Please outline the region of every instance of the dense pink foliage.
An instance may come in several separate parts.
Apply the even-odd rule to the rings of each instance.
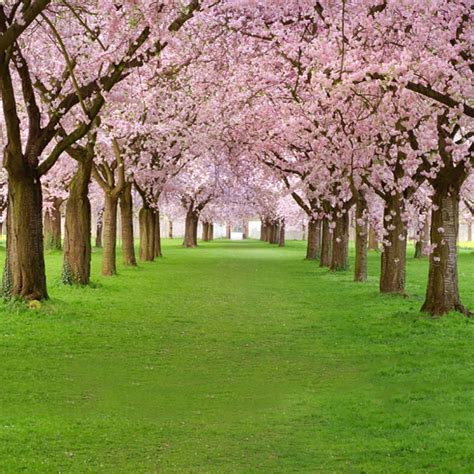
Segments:
[[[343,2],[298,0],[260,2],[240,0],[192,1],[186,6],[180,1],[121,0],[84,1],[44,2],[44,10],[35,17],[9,3],[2,7],[4,26],[0,47],[8,47],[8,34],[16,34],[18,49],[13,48],[13,75],[21,133],[25,149],[35,147],[44,173],[45,202],[56,196],[64,196],[75,163],[64,153],[69,143],[84,143],[93,128],[98,129],[96,162],[115,160],[110,145],[115,138],[123,149],[127,179],[141,187],[157,207],[161,198],[168,201],[198,199],[209,201],[206,218],[230,221],[247,216],[288,214],[288,196],[296,194],[313,209],[311,217],[330,216],[329,209],[343,208],[357,190],[370,201],[367,218],[381,231],[379,197],[399,192],[406,198],[406,219],[417,233],[419,216],[430,210],[430,183],[441,169],[438,118],[442,116],[454,162],[472,166],[473,73],[472,57],[474,34],[471,1],[445,1],[348,0]],[[18,72],[23,62],[28,65],[34,95],[26,93]],[[41,131],[34,144],[29,139],[35,124],[31,119],[31,106],[38,107]],[[2,143],[7,145],[9,111],[4,109],[7,125],[2,127]]]

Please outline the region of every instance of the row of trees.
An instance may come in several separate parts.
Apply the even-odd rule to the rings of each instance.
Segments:
[[[347,270],[349,214],[356,214],[356,281],[366,280],[369,227],[381,243],[381,292],[404,293],[407,234],[413,231],[421,242],[430,227],[428,292],[422,309],[434,315],[456,310],[468,314],[461,302],[457,285],[456,248],[460,202],[472,210],[474,155],[472,85],[473,12],[469,1],[411,2],[346,0],[341,2],[297,0],[256,4],[240,0],[140,1],[62,2],[19,0],[0,5],[0,89],[3,109],[2,138],[7,185],[3,186],[7,217],[7,256],[4,274],[4,295],[29,299],[47,299],[43,233],[51,245],[60,245],[57,227],[60,206],[65,208],[64,262],[63,281],[72,284],[88,284],[90,278],[91,210],[103,212],[103,275],[115,274],[118,208],[121,216],[124,263],[134,265],[133,204],[140,200],[140,259],[149,261],[160,255],[159,228],[161,208],[184,209],[186,216],[185,246],[197,245],[197,222],[203,220],[207,234],[214,221],[237,221],[260,214],[269,240],[283,242],[285,222],[305,216],[308,222],[308,258],[317,258],[332,270]]]

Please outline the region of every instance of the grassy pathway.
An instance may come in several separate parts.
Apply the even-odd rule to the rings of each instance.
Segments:
[[[62,255],[48,254],[47,261],[52,300],[36,312],[13,306],[0,308],[0,472],[414,472],[474,472],[474,322],[457,315],[435,321],[419,314],[426,278],[426,262],[409,261],[409,299],[377,295],[378,255],[370,255],[371,277],[369,284],[354,284],[350,273],[330,274],[303,260],[304,244],[293,242],[285,249],[271,248],[258,242],[234,243],[219,241],[191,250],[181,248],[177,241],[165,243],[166,258],[153,264],[143,264],[137,269],[120,268],[120,276],[106,279],[95,276],[93,289],[64,288],[57,283]],[[461,287],[465,303],[474,309],[474,252],[465,251],[460,258]],[[99,275],[100,255],[95,254],[93,274]]]

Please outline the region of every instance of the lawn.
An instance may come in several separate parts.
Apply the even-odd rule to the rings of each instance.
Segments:
[[[100,252],[93,254],[93,288],[68,288],[60,285],[61,254],[46,255],[51,299],[38,311],[11,304],[0,307],[0,472],[108,472],[112,473],[189,472],[474,472],[474,322],[457,314],[435,320],[418,312],[422,302],[427,273],[427,261],[408,260],[408,299],[377,294],[379,255],[370,254],[370,281],[366,284],[352,283],[352,273],[331,274],[304,260],[304,242],[290,242],[284,250],[254,241],[236,243],[219,240],[196,249],[182,249],[177,241],[164,242],[165,259],[133,268],[119,267],[118,277],[99,278]],[[460,283],[464,304],[474,309],[474,250],[465,249],[460,256]]]

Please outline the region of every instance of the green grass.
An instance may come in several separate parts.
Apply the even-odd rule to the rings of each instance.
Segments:
[[[83,289],[60,286],[61,254],[48,254],[47,261],[51,299],[38,310],[28,310],[18,304],[0,307],[0,472],[108,472],[113,473],[172,472],[474,472],[474,322],[456,314],[435,320],[419,313],[427,274],[427,261],[408,261],[408,298],[381,296],[377,290],[378,255],[370,254],[370,281],[366,284],[352,283],[352,273],[329,274],[311,262],[303,261],[304,242],[290,242],[284,250],[256,242],[233,243],[219,240],[195,249],[181,249],[178,240],[164,244],[165,258],[156,263],[142,264],[137,269],[120,267],[118,277],[99,278],[100,253],[93,254],[94,287]],[[474,309],[474,252],[467,250],[460,254],[460,284],[464,303]]]

